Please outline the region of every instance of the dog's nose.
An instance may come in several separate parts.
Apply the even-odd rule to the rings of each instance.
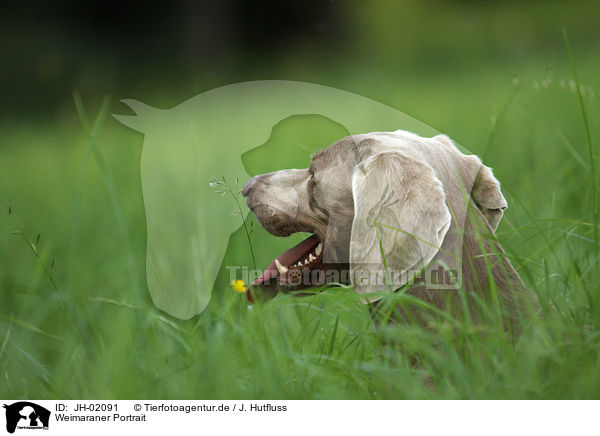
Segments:
[[[245,197],[247,197],[254,184],[256,183],[256,177],[253,177],[246,182],[242,190],[242,195]]]

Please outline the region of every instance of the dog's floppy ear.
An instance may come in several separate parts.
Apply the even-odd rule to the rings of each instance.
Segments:
[[[500,183],[494,176],[490,168],[482,164],[475,180],[472,193],[472,197],[478,207],[487,220],[493,230],[495,232],[507,206],[507,203],[500,189]]]
[[[447,174],[442,180],[448,196],[447,200],[454,219],[460,227],[466,217],[467,199],[471,197],[488,222],[492,230],[495,231],[507,207],[507,203],[500,189],[500,183],[494,176],[491,169],[483,164],[480,158],[475,155],[465,155],[459,151],[450,138],[445,135],[439,135],[432,138],[437,144],[442,145],[445,150],[450,151],[453,158],[442,158],[438,155],[430,157],[432,166],[441,161],[455,162],[453,167],[458,172]]]
[[[431,166],[424,161],[407,157],[396,151],[384,151],[364,158],[357,166],[353,176],[352,187],[355,214],[352,226],[350,248],[350,263],[354,288],[359,293],[386,291],[391,287],[382,282],[390,274],[394,275],[392,290],[407,282],[407,273],[417,272],[426,266],[438,252],[451,223],[451,215],[446,205],[446,196],[442,185]]]

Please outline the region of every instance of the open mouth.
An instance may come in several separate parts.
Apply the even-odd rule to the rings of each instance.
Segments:
[[[309,237],[295,246],[285,251],[275,258],[267,268],[250,286],[265,286],[276,285],[288,287],[293,287],[298,286],[302,283],[302,279],[312,270],[321,266],[323,257],[323,244],[318,236],[314,234]],[[248,289],[247,296],[252,303],[252,297]]]

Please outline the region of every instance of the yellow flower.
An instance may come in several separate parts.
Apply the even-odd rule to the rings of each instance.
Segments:
[[[240,293],[245,293],[247,288],[243,281],[238,279],[239,280],[233,280],[231,283],[231,285],[234,291]]]

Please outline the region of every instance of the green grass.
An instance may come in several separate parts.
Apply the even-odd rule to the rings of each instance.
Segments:
[[[511,260],[540,301],[545,316],[530,323],[519,338],[512,340],[495,324],[471,325],[464,320],[440,316],[426,329],[414,325],[374,325],[368,310],[349,289],[330,289],[310,297],[280,296],[264,304],[248,306],[244,296],[234,293],[221,276],[206,311],[190,320],[177,320],[155,309],[145,285],[145,222],[139,171],[142,137],[107,118],[108,104],[90,110],[81,96],[61,120],[33,125],[12,124],[0,130],[0,375],[0,398],[263,398],[310,399],[333,398],[600,398],[600,294],[598,286],[597,198],[595,165],[598,155],[600,84],[586,81],[597,80],[600,65],[594,52],[574,59],[579,80],[573,80],[568,55],[558,47],[552,70],[542,61],[524,62],[516,67],[518,81],[491,68],[437,76],[407,77],[397,84],[371,85],[394,106],[412,113],[482,156],[503,184],[509,207],[497,233]],[[333,141],[327,133],[303,134],[302,122],[321,124],[322,120],[296,120],[277,132],[278,140],[298,143],[301,150]],[[257,227],[252,239],[259,268],[289,243],[271,236]],[[233,236],[228,257],[252,264],[242,228]],[[261,172],[259,157],[250,155],[244,161],[251,172]],[[278,156],[267,164],[284,167],[290,156]],[[355,71],[357,88],[368,72]],[[414,304],[402,295],[394,296],[401,304]],[[110,112],[123,110],[113,101]],[[338,125],[321,132],[339,132]]]

